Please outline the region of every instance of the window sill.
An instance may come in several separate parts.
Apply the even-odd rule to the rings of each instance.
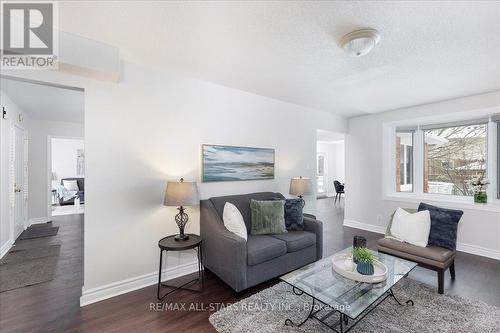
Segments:
[[[399,201],[415,203],[426,202],[432,204],[440,205],[451,208],[460,209],[484,211],[495,212],[500,212],[500,200],[495,199],[485,204],[474,203],[472,197],[462,197],[442,195],[406,193],[395,193],[397,192],[384,195],[384,200],[389,201]]]

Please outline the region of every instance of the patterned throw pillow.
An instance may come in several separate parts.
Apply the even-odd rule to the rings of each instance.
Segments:
[[[428,245],[433,245],[449,249],[454,251],[456,248],[457,234],[458,224],[464,211],[441,208],[424,203],[420,203],[417,211],[427,210],[429,211],[431,220],[431,226]]]
[[[284,200],[278,200],[260,201],[251,199],[250,203],[251,213],[251,235],[278,234],[286,233],[287,231],[285,227],[284,212]]]
[[[304,230],[304,221],[302,201],[301,199],[286,199],[284,206],[284,214],[286,229],[289,231],[300,231]]]

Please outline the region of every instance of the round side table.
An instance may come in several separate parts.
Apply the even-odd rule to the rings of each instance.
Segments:
[[[159,301],[161,300],[170,294],[180,289],[201,292],[203,291],[203,283],[204,277],[202,257],[202,249],[201,247],[202,239],[199,235],[189,234],[189,239],[184,241],[179,241],[174,239],[175,236],[168,236],[161,239],[158,243],[160,250],[159,277],[158,275],[157,297]],[[186,250],[194,250],[197,252],[198,264],[198,278],[189,281],[179,286],[175,286],[164,283],[161,281],[163,258],[163,252],[174,251],[184,251]],[[200,286],[198,289],[186,288],[187,285],[196,281],[200,282]],[[161,287],[174,288],[161,296],[160,295]]]

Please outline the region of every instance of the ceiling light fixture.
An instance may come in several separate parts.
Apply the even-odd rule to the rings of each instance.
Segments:
[[[367,54],[373,49],[380,39],[380,35],[378,31],[374,29],[369,28],[365,28],[351,32],[342,37],[340,44],[344,51],[349,55],[353,57],[359,57],[363,56]]]

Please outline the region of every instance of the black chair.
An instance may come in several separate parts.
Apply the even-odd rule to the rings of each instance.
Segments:
[[[344,185],[339,182],[340,181],[335,180],[334,182],[334,186],[335,188],[336,194],[335,198],[334,203],[336,203],[338,197],[339,203],[342,194],[346,194],[344,192]]]

